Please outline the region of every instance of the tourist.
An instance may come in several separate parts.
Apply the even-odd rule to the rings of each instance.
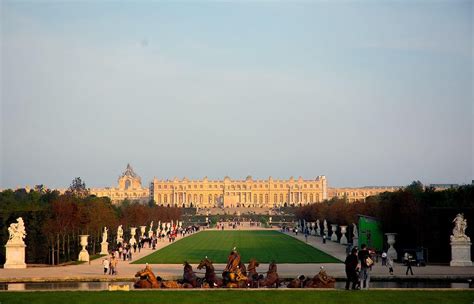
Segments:
[[[306,228],[304,235],[306,243],[308,242],[308,231]]]
[[[345,263],[345,269],[347,278],[346,281],[345,289],[349,291],[350,283],[352,283],[352,289],[354,290],[359,289],[357,285],[358,285],[358,279],[357,275],[358,265],[358,261],[357,248],[355,247],[353,248],[352,248],[351,252],[347,257],[344,263]]]
[[[367,289],[369,288],[370,276],[370,270],[373,263],[373,261],[370,257],[369,250],[368,252],[366,244],[362,244],[361,249],[358,254],[359,262],[360,260],[361,267],[359,275],[360,283],[360,288],[363,289]]]
[[[322,239],[324,245],[326,242],[326,235],[325,236],[324,234]]]
[[[406,271],[406,275],[408,275],[409,270],[412,276],[413,274],[414,276],[412,268],[412,264],[414,261],[411,255],[408,255],[406,261],[407,268]]]
[[[140,254],[141,248],[142,246],[140,242],[138,242],[138,251]],[[135,243],[135,245],[136,245],[136,244]]]
[[[115,255],[113,255],[110,257],[109,266],[109,275],[114,275],[115,271],[114,266],[115,268],[115,259],[116,261]]]
[[[122,253],[123,259],[123,261],[126,261],[128,252],[127,248],[124,248]]]
[[[133,245],[134,252],[135,254],[137,249],[137,245],[135,242]]]
[[[393,267],[394,263],[392,259],[388,256],[387,255],[386,262],[386,266],[389,267],[389,274],[392,275],[393,275]]]
[[[105,258],[104,260],[103,258],[103,264],[102,262],[104,269],[104,275],[106,275],[109,271],[110,262],[109,259]]]
[[[123,248],[123,246],[120,246],[118,250],[119,258],[122,258]]]
[[[387,258],[387,253],[384,251],[381,256],[382,258],[382,266],[386,266]]]

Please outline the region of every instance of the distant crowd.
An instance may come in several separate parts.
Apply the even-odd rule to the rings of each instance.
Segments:
[[[175,227],[167,231],[161,230],[158,234],[154,233],[151,238],[149,237],[140,236],[138,241],[133,242],[133,244],[125,242],[117,244],[116,248],[110,251],[108,257],[104,258],[102,262],[104,275],[118,275],[118,261],[132,261],[133,253],[134,255],[137,251],[140,253],[142,249],[146,247],[155,250],[158,242],[164,242],[167,240],[171,243],[175,241],[178,235],[182,237],[195,232],[199,230],[199,227],[195,226],[190,226],[185,228],[181,227]]]

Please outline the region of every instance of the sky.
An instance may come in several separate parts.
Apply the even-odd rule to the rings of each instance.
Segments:
[[[407,185],[416,179],[426,183],[469,183],[474,180],[473,133],[473,1],[467,1],[163,1],[2,1],[0,5],[1,47],[1,97],[0,188],[42,184],[51,187],[68,187],[74,177],[81,177],[88,187],[115,186],[119,176],[129,162],[146,185],[155,177],[162,179],[183,178],[242,179],[249,175],[255,179],[326,176],[330,187],[378,185]]]

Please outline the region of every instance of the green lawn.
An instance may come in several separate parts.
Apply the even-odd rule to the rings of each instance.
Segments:
[[[267,263],[273,259],[278,263],[339,263],[339,260],[309,245],[290,236],[281,233],[277,231],[204,231],[193,235],[192,235],[134,262],[136,264],[142,264],[146,263],[155,264],[180,264],[186,261],[193,263],[197,263],[206,256],[215,263],[226,263],[231,249],[235,246],[240,254],[244,262],[247,263],[249,259],[254,258],[261,263]]]
[[[250,291],[240,290],[198,291],[193,290],[181,291],[167,291],[163,290],[149,291],[114,292],[103,291],[93,292],[76,291],[32,292],[0,292],[0,303],[26,303],[33,304],[40,303],[49,304],[58,303],[79,304],[96,303],[125,303],[129,304],[160,303],[184,304],[189,303],[256,303],[260,304],[271,303],[283,304],[288,303],[319,303],[330,304],[334,303],[367,304],[374,304],[381,303],[386,304],[413,303],[428,304],[432,303],[455,304],[460,303],[471,304],[474,299],[474,291],[412,291],[407,289],[398,291],[389,290],[355,291],[325,291],[303,290],[281,290]]]

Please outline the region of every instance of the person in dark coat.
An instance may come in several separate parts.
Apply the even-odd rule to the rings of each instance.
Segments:
[[[351,252],[347,257],[344,263],[345,263],[345,270],[347,278],[345,288],[347,290],[349,290],[350,283],[352,282],[352,288],[353,290],[358,289],[358,277],[357,273],[358,267],[358,261],[357,248],[355,247],[353,248],[352,248]]]

